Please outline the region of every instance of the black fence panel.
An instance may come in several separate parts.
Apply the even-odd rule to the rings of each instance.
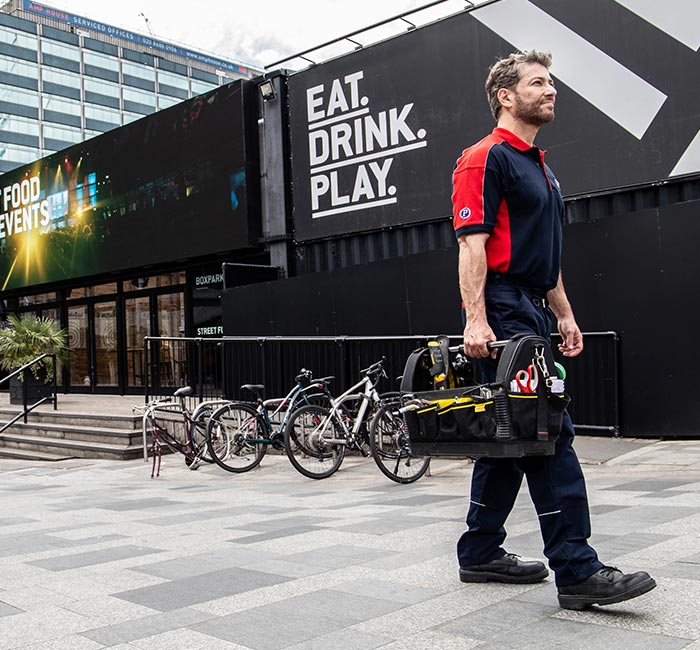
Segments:
[[[563,365],[566,371],[566,392],[573,398],[568,409],[577,430],[583,433],[595,433],[619,435],[620,431],[619,410],[619,338],[616,332],[598,332],[584,334],[584,352],[578,357],[566,358],[557,351],[556,346],[561,340],[558,335],[551,337],[556,360]]]
[[[411,352],[427,343],[427,336],[398,337],[261,337],[185,338],[146,337],[144,354],[150,371],[145,400],[170,395],[178,388],[190,384],[195,390],[192,400],[196,402],[211,399],[252,399],[252,393],[239,389],[244,384],[264,384],[266,398],[284,396],[292,386],[295,377],[302,368],[311,369],[315,377],[334,376],[331,389],[334,394],[339,394],[361,379],[361,371],[384,357],[387,376],[378,386],[380,392],[396,391],[407,359]],[[615,332],[585,333],[585,352],[578,358],[565,358],[556,352],[557,360],[566,368],[566,391],[573,396],[570,412],[576,428],[582,432],[615,435],[620,433],[619,410],[618,336]],[[170,357],[178,360],[177,373],[161,370],[166,349]],[[462,336],[456,335],[450,337],[452,345],[459,345]],[[558,339],[555,335],[553,342],[555,349]]]

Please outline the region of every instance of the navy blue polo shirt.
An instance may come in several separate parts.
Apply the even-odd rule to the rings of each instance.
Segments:
[[[457,237],[482,232],[490,235],[486,242],[487,267],[489,271],[504,274],[515,282],[546,291],[556,287],[560,269],[564,205],[559,184],[554,175],[544,161],[544,151],[528,144],[506,129],[497,127],[490,135],[464,151],[456,164],[453,175],[453,206],[454,228]]]

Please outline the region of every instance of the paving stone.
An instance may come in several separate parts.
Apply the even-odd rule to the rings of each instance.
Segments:
[[[587,624],[548,618],[541,618],[531,624],[522,626],[498,636],[479,648],[479,650],[501,650],[505,648],[523,650],[538,650],[561,649],[562,639],[566,638],[566,647],[590,650],[609,650],[613,648],[633,648],[637,650],[679,650],[688,644],[688,640],[654,634],[614,628],[593,624]]]
[[[110,646],[130,642],[179,629],[212,618],[208,614],[189,608],[185,608],[174,611],[159,613],[155,615],[144,616],[118,624],[99,627],[83,632],[82,636],[92,640],[104,646]]]
[[[211,620],[192,627],[197,630],[216,637],[240,643],[255,650],[274,650],[305,641],[334,632],[372,616],[379,616],[400,608],[400,604],[378,599],[358,596],[333,590],[323,589],[312,593],[236,614]],[[286,621],[281,630],[273,630],[266,620]]]
[[[266,573],[239,568],[234,568],[208,573],[192,577],[179,579],[153,586],[116,593],[115,597],[162,611],[169,611],[215,599],[219,597],[246,591],[288,580],[287,576],[276,576]]]
[[[558,611],[558,606],[544,606],[534,603],[520,602],[510,600],[489,606],[455,619],[436,628],[439,631],[487,641],[493,638],[499,638],[507,634],[516,632],[519,628],[528,626],[548,617]]]
[[[98,564],[159,553],[162,550],[130,545],[115,547],[96,551],[92,551],[71,555],[62,555],[51,558],[29,562],[29,564],[47,569],[51,571],[61,571]]]
[[[23,610],[18,608],[10,605],[4,602],[0,601],[0,617],[10,616],[21,613],[25,610]],[[4,598],[7,596],[4,594],[0,594],[0,598]]]

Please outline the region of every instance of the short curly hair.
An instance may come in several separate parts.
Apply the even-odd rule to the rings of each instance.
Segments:
[[[485,84],[485,88],[490,109],[494,119],[498,120],[501,107],[497,94],[501,88],[512,89],[519,81],[523,64],[538,63],[549,69],[553,60],[550,52],[544,52],[533,50],[528,50],[521,53],[513,53],[495,63],[490,69]]]

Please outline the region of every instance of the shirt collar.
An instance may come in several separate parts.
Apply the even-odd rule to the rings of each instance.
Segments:
[[[526,151],[537,148],[536,146],[528,144],[513,133],[502,127],[496,127],[493,131],[494,135],[501,138],[510,145],[520,151]]]

